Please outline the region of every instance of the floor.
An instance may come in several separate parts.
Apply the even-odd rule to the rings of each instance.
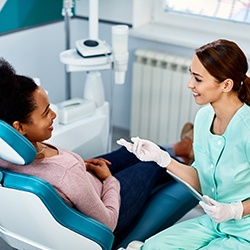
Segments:
[[[112,142],[111,146],[112,150],[114,150],[120,147],[116,142],[118,139],[123,138],[127,140],[130,140],[129,133],[129,131],[124,129],[114,127],[113,129]],[[203,210],[198,206],[197,206],[189,212],[182,218],[176,223],[178,223],[184,220],[198,216],[203,214]],[[8,245],[0,238],[0,250],[15,250],[12,248]]]
[[[130,141],[129,131],[121,128],[114,127],[112,133],[112,150],[118,149],[121,146],[116,143],[116,142],[118,139],[123,138],[129,141]]]

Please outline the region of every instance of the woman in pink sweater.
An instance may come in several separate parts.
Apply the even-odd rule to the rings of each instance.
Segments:
[[[165,170],[159,167],[153,162],[143,163],[135,156],[122,147],[116,151],[94,159],[83,160],[79,155],[43,142],[51,137],[53,129],[53,121],[57,115],[51,110],[49,100],[47,94],[41,87],[37,86],[31,78],[17,74],[11,65],[3,59],[0,59],[0,118],[12,126],[29,140],[33,144],[37,151],[36,159],[30,164],[25,166],[15,165],[0,159],[0,166],[12,171],[37,176],[51,183],[64,200],[71,206],[83,213],[99,221],[109,227],[117,237],[131,224],[145,203],[153,189],[161,182],[172,181],[171,177],[167,174]],[[185,148],[183,156],[187,157],[191,150],[191,141],[185,139],[183,142]]]

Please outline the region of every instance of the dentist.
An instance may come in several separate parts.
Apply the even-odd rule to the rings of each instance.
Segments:
[[[220,39],[207,44],[195,50],[190,69],[191,78],[188,85],[192,92],[196,103],[204,106],[198,111],[194,125],[194,140],[193,145],[195,162],[190,167],[176,161],[152,142],[138,138],[132,138],[132,143],[120,139],[119,144],[123,145],[137,156],[141,161],[154,161],[160,166],[166,168],[177,175],[203,194],[207,203],[199,202],[206,214],[200,217],[185,221],[168,228],[145,241],[141,249],[145,250],[182,249],[188,250],[201,249],[250,249],[250,134],[250,78],[246,75],[248,68],[247,58],[237,44],[231,41]]]

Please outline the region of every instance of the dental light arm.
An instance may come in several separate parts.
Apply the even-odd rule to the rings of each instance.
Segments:
[[[94,40],[98,39],[99,34],[98,33],[98,25],[99,7],[99,0],[89,0],[89,38],[93,40]]]

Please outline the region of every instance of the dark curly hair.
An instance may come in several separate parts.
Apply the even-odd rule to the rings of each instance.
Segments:
[[[19,121],[23,123],[26,123],[30,122],[30,115],[32,111],[36,108],[35,103],[33,97],[34,92],[38,87],[32,78],[20,75],[17,75],[15,69],[4,59],[0,57],[0,119],[3,120],[9,124],[12,125],[14,121]]]

